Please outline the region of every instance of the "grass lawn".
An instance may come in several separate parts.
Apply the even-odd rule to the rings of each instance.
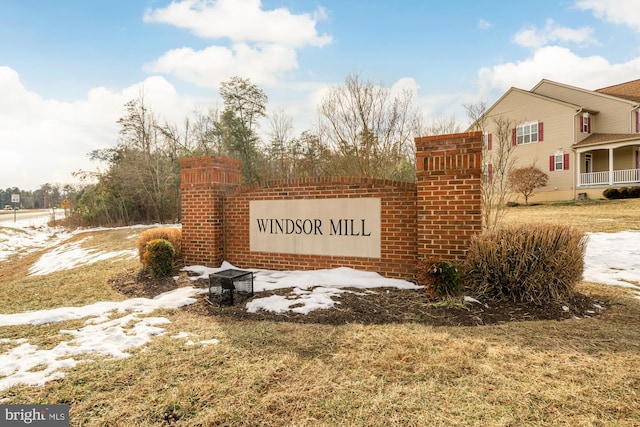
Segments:
[[[97,358],[67,371],[64,377],[39,387],[17,386],[0,391],[0,404],[69,403],[71,426],[533,426],[640,426],[640,301],[628,289],[582,282],[577,289],[609,301],[609,309],[597,317],[560,321],[517,322],[475,327],[433,327],[417,324],[364,325],[356,323],[341,326],[224,320],[174,309],[152,313],[169,319],[165,333],[123,359]],[[111,276],[138,264],[138,260],[106,261],[71,270],[33,277],[26,274],[40,254],[34,254],[0,263],[3,313],[124,299],[107,284]],[[504,223],[558,222],[571,224],[587,232],[612,232],[640,228],[640,200],[624,200],[540,205],[507,209]],[[37,346],[51,347],[65,338],[49,325],[0,328],[0,338],[26,338]],[[96,233],[96,238],[82,242],[112,250],[135,249],[130,229]],[[193,341],[218,339],[217,345],[188,345],[187,339],[170,337],[187,331]],[[64,326],[69,329],[81,327],[81,320]],[[0,354],[9,350],[0,340]]]

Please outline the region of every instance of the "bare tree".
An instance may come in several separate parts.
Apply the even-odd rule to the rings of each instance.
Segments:
[[[278,110],[269,115],[269,122],[270,128],[268,132],[269,144],[267,151],[271,174],[278,177],[289,178],[293,176],[293,161],[291,149],[292,149],[293,138],[292,134],[293,130],[293,119],[282,110]]]
[[[502,116],[495,116],[493,120],[492,145],[491,150],[485,148],[486,154],[485,161],[487,177],[484,183],[482,198],[484,226],[488,229],[492,229],[496,227],[504,216],[506,206],[511,196],[508,179],[509,173],[513,169],[515,161],[514,151],[515,147],[512,143],[512,131],[515,123],[511,120]]]
[[[475,104],[469,103],[462,104],[465,109],[467,114],[467,116],[471,122],[470,131],[477,131],[486,132],[486,117],[487,105],[486,101],[481,101]]]
[[[366,177],[387,178],[392,177],[403,160],[413,161],[413,139],[417,133],[419,122],[419,114],[412,104],[412,94],[408,91],[402,91],[398,96],[393,96],[390,90],[379,85],[375,85],[368,81],[363,81],[355,74],[347,77],[344,85],[331,88],[319,106],[319,135],[339,157],[335,159],[335,173]]]
[[[332,175],[332,170],[331,166],[332,160],[332,154],[328,147],[321,141],[317,134],[310,131],[304,131],[293,141],[291,149],[293,161],[294,177],[318,177]]]
[[[456,119],[455,115],[451,115],[447,117],[445,116],[439,116],[431,120],[428,125],[424,126],[419,135],[425,136],[449,134],[458,133],[462,131],[461,125]]]
[[[493,229],[497,226],[504,215],[506,205],[510,197],[508,174],[513,168],[515,161],[514,148],[512,141],[512,130],[515,124],[512,120],[501,115],[490,117],[486,115],[486,102],[481,102],[477,104],[463,104],[472,123],[470,130],[482,132],[484,136],[483,153],[483,181],[481,194],[483,225],[484,229]],[[488,132],[489,128],[493,132]]]
[[[173,152],[178,157],[207,155],[219,155],[223,153],[224,149],[222,143],[222,134],[220,128],[220,115],[217,108],[210,108],[206,114],[200,110],[194,111],[190,117],[185,117],[182,127],[166,122],[162,125],[155,125],[165,140],[166,144]]]
[[[99,153],[93,153],[97,157],[110,163],[108,173],[103,177],[104,187],[110,189],[110,196],[118,207],[117,215],[112,215],[112,220],[128,223],[135,216],[142,215],[146,221],[164,221],[177,219],[179,192],[179,170],[177,158],[177,146],[173,144],[168,145],[155,116],[146,104],[144,98],[144,94],[141,90],[139,97],[126,103],[124,116],[117,121],[120,126],[120,143],[116,148],[103,150]]]
[[[522,194],[525,199],[525,205],[528,205],[529,197],[533,194],[536,189],[546,186],[549,178],[548,174],[533,165],[530,166],[512,169],[509,174],[509,185],[514,192]]]

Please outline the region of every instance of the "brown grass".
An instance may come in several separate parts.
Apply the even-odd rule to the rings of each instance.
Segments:
[[[611,302],[608,311],[596,317],[556,322],[521,322],[479,327],[432,327],[415,324],[366,325],[354,324],[339,326],[221,320],[168,309],[152,315],[170,318],[165,334],[123,360],[104,359],[78,365],[63,378],[39,387],[16,386],[0,392],[1,403],[65,403],[71,406],[71,426],[458,426],[638,426],[640,418],[640,301],[628,289],[581,283],[577,290]],[[596,217],[606,212],[618,230],[630,228],[633,202],[617,201],[622,204],[596,203],[586,206],[538,206],[509,210],[509,222],[541,221],[545,217],[588,225],[585,217]],[[115,298],[105,285],[112,271],[104,264],[79,269],[76,275],[44,276],[39,300],[57,299],[65,292],[76,302]],[[0,337],[23,337],[48,347],[59,341],[57,324],[34,327],[0,328]],[[43,307],[15,289],[26,284],[18,272],[28,270],[29,257],[11,262],[12,275],[0,284],[1,290],[14,289],[10,311],[19,311],[21,297],[26,307]],[[170,338],[178,332],[189,332],[194,345],[187,345],[187,338]],[[218,345],[200,345],[200,340],[219,339]],[[117,269],[131,264],[119,261]],[[581,210],[594,209],[591,215]]]
[[[520,206],[506,209],[504,224],[554,223],[570,225],[586,232],[613,232],[625,230],[640,230],[640,199],[610,200],[596,200],[560,202],[543,204],[532,206]]]

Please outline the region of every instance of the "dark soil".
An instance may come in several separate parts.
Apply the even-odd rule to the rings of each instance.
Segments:
[[[198,296],[196,303],[183,307],[187,312],[224,319],[328,324],[335,325],[351,323],[371,324],[402,323],[411,322],[434,326],[472,326],[521,321],[546,320],[554,320],[559,321],[574,318],[592,317],[597,315],[608,306],[607,302],[602,301],[580,293],[575,293],[569,298],[561,303],[541,306],[510,301],[497,301],[483,299],[481,303],[473,302],[462,302],[458,299],[446,301],[434,300],[423,290],[401,290],[393,288],[377,288],[368,290],[352,289],[335,297],[336,303],[333,308],[314,310],[307,314],[266,312],[248,313],[245,307],[246,299],[231,306],[223,306],[209,302],[206,293]],[[142,297],[151,298],[180,286],[198,286],[204,288],[208,288],[208,280],[191,281],[183,271],[177,281],[171,278],[153,278],[143,273],[129,271],[111,278],[110,283],[115,290],[129,297]],[[291,288],[255,293],[252,299],[267,297],[271,295],[289,295]]]

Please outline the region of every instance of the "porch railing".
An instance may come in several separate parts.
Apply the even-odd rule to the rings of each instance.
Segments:
[[[628,169],[626,170],[604,171],[600,172],[580,173],[578,186],[605,185],[611,185],[635,183],[640,183],[640,169]]]

